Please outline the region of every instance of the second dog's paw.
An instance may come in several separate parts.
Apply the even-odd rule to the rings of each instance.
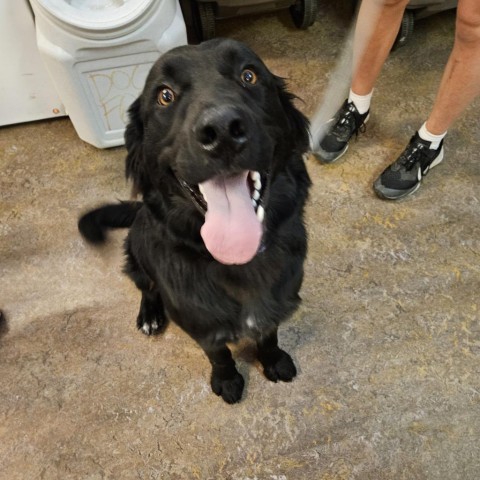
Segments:
[[[279,381],[289,382],[296,376],[297,372],[295,365],[292,359],[289,354],[282,350],[279,350],[278,354],[276,355],[274,360],[263,363],[264,371],[265,376],[271,381],[275,382]]]
[[[215,394],[222,397],[224,401],[230,404],[236,403],[240,401],[243,392],[244,386],[244,380],[242,376],[237,372],[236,372],[234,376],[231,378],[226,379],[212,373],[211,384],[212,389]]]

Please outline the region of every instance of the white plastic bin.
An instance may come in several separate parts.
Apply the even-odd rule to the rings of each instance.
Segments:
[[[149,69],[162,53],[174,47],[187,43],[186,29],[178,0],[30,0],[35,16],[37,45],[59,95],[80,138],[96,147],[104,148],[122,145],[128,108],[142,90]]]

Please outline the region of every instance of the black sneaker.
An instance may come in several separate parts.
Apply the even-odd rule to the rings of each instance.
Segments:
[[[431,143],[420,138],[417,132],[411,139],[409,144],[397,160],[384,170],[374,183],[374,190],[378,196],[384,199],[397,200],[413,193],[420,187],[422,179],[428,172],[432,168],[439,164],[443,159],[444,154],[443,143],[443,139],[437,149],[430,149]]]
[[[326,127],[327,133],[320,143],[318,148],[313,153],[318,155],[325,163],[332,163],[343,155],[348,150],[348,143],[354,134],[357,135],[359,131],[363,132],[365,128],[365,124],[369,117],[369,111],[363,114],[359,113],[353,102],[348,103],[348,98],[333,118],[327,122]]]

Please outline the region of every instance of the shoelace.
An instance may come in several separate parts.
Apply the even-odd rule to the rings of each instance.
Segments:
[[[415,164],[419,161],[422,166],[423,164],[422,159],[427,159],[428,157],[425,145],[421,143],[418,143],[411,148],[409,145],[406,152],[401,156],[399,160],[399,164],[405,167],[407,171],[411,170]]]
[[[359,130],[361,133],[365,132],[366,126],[364,122],[359,119],[359,125],[357,125],[357,116],[355,113],[354,107],[352,104],[348,104],[346,109],[339,114],[339,119],[331,133],[338,137],[343,137],[346,132],[349,136],[354,133],[357,138]]]

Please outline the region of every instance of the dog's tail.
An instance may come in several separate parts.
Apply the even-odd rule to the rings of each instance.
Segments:
[[[83,237],[89,242],[93,244],[100,244],[105,242],[107,233],[109,229],[127,228],[132,225],[138,212],[144,203],[131,201],[132,202],[124,202],[116,204],[107,204],[90,211],[80,217],[78,224],[78,228]]]

